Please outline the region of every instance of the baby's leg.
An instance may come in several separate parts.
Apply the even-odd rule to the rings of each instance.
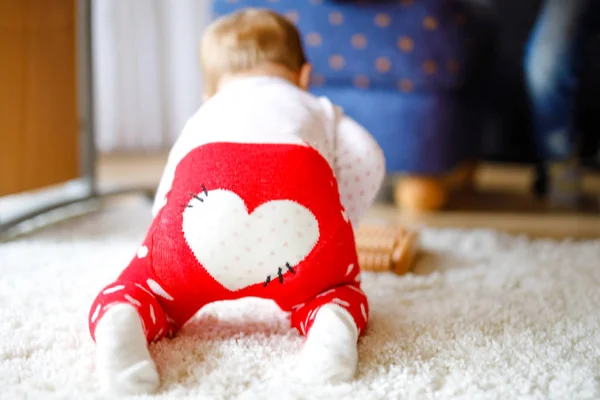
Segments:
[[[343,285],[324,292],[305,304],[295,307],[292,313],[292,325],[307,337],[300,356],[300,378],[308,382],[338,382],[350,380],[355,374],[358,361],[357,346],[358,338],[366,326],[368,318],[368,305],[366,297],[360,288],[354,285]]]
[[[99,294],[91,308],[89,319],[90,332],[96,343],[96,367],[102,389],[118,394],[138,394],[154,392],[160,384],[156,368],[148,350],[147,343],[174,333],[175,326],[168,319],[157,300],[148,288],[138,283],[118,281],[107,287]]]

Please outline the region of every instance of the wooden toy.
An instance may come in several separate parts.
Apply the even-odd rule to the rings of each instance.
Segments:
[[[360,226],[355,232],[359,261],[362,270],[367,271],[381,272],[390,271],[402,276],[411,270],[417,254],[417,235],[413,232],[403,228],[386,227],[378,226]]]

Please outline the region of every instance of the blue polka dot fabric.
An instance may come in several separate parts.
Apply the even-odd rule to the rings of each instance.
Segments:
[[[450,95],[459,89],[466,78],[468,23],[467,13],[449,0],[338,1],[328,0],[215,0],[213,7],[215,17],[248,7],[267,8],[283,14],[297,26],[302,36],[306,53],[314,68],[311,90],[316,94],[327,96],[344,108],[346,112],[370,130],[382,145],[391,172],[400,171],[434,173],[444,172],[472,153],[468,132],[455,132],[469,129],[461,123],[464,107]]]

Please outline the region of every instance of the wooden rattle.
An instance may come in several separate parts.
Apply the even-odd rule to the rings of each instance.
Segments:
[[[356,242],[361,269],[368,271],[381,272],[390,271],[400,275],[406,274],[412,267],[417,251],[416,234],[403,228],[384,227],[376,226],[361,226],[355,232]]]

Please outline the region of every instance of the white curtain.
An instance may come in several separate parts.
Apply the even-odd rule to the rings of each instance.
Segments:
[[[211,0],[95,0],[93,11],[94,57],[94,79],[97,146],[100,152],[152,151],[169,148],[181,130],[185,121],[201,104],[202,86],[199,65],[198,48],[200,35],[210,20]]]

